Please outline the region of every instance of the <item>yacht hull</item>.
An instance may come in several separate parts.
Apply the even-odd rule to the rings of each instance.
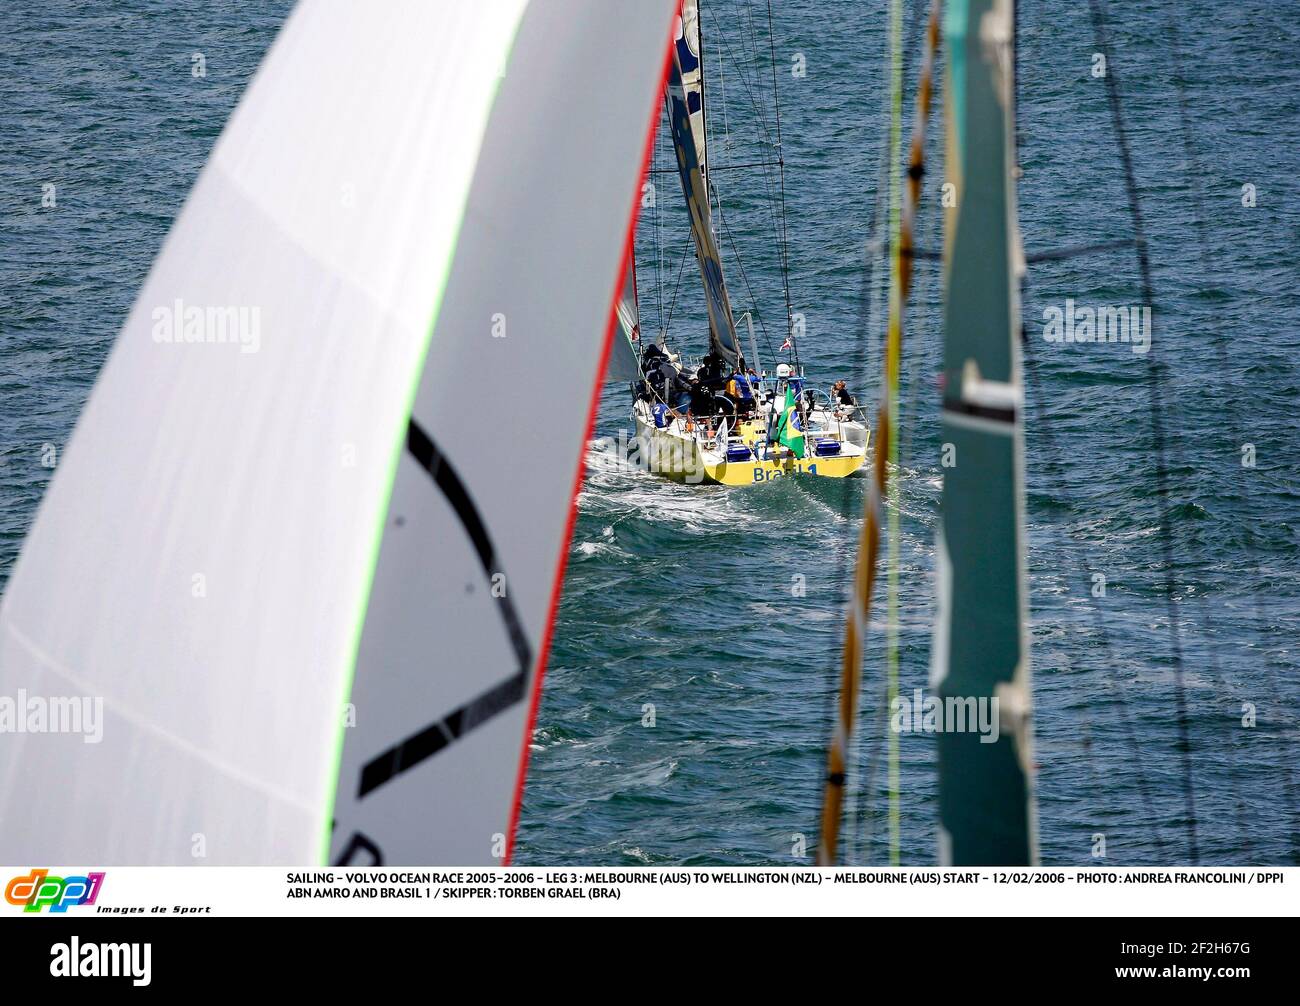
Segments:
[[[862,467],[866,452],[852,443],[844,443],[841,454],[827,457],[796,458],[786,450],[781,456],[743,461],[727,461],[718,452],[711,450],[698,438],[658,428],[638,417],[636,422],[642,460],[649,471],[677,482],[688,484],[714,483],[734,486],[757,485],[781,478],[799,476],[842,478],[852,475]]]

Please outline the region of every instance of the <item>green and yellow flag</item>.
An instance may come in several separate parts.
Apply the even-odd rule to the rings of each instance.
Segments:
[[[805,442],[799,419],[797,400],[793,390],[787,386],[784,408],[778,423],[778,442],[788,447],[798,457],[804,457]]]

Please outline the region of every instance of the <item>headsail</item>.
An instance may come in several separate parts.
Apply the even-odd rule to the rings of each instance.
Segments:
[[[945,228],[943,439],[954,447],[956,464],[944,470],[941,529],[937,544],[938,602],[931,681],[941,699],[989,703],[1001,726],[995,743],[973,731],[939,734],[940,855],[943,862],[961,865],[1028,864],[1036,859],[1031,755],[1029,666],[1024,566],[1022,392],[1019,357],[1018,236],[1013,175],[1012,0],[950,0],[943,25],[949,50],[947,176],[958,192]]]
[[[636,381],[640,376],[640,329],[636,277],[636,265],[634,252],[629,248],[623,288],[616,304],[616,323],[609,351],[609,360],[606,372],[606,380],[627,382]]]
[[[740,356],[731,308],[724,280],[720,256],[711,226],[709,200],[689,108],[690,94],[685,85],[680,53],[682,46],[675,46],[671,62],[667,98],[669,120],[683,192],[687,206],[708,310],[711,350],[733,367]]]
[[[0,860],[145,864],[252,864],[333,861],[496,863],[508,854],[530,725],[607,331],[591,321],[609,312],[620,285],[651,113],[658,100],[675,3],[670,0],[520,0],[434,5],[407,0],[377,16],[360,4],[303,4],[292,13],[214,150],[129,315],[46,495],[0,607],[0,693],[102,698],[101,739],[30,733],[0,737]],[[484,394],[489,374],[508,386],[578,389],[549,399],[543,432],[532,413]],[[582,115],[572,115],[572,94],[585,93]]]

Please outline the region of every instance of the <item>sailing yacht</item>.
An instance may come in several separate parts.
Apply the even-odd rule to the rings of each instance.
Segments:
[[[700,362],[667,347],[667,332],[638,354],[639,332],[634,257],[630,264],[618,313],[619,325],[611,355],[610,378],[629,380],[633,393],[632,413],[642,462],[652,471],[680,482],[753,485],[795,475],[841,478],[857,473],[864,465],[870,430],[857,406],[840,404],[808,383],[797,357],[787,292],[787,337],[783,347],[793,359],[780,364],[772,377],[759,372],[752,311],[740,316],[748,322],[751,348],[748,359],[741,349],[711,213],[701,34],[698,0],[685,0],[675,31],[665,95],[667,118],[708,316],[709,350]]]

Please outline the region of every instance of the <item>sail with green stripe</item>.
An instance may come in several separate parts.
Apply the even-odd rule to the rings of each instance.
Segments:
[[[1019,329],[1018,264],[1021,260],[1012,169],[1014,163],[1013,0],[953,0],[947,7],[943,29],[948,52],[946,179],[956,186],[956,202],[947,212],[944,265],[943,441],[955,463],[943,470],[942,521],[937,544],[938,604],[932,660],[932,684],[944,706],[975,714],[982,707],[996,717],[997,731],[947,730],[939,734],[940,860],[953,865],[1031,864],[1037,858],[1031,762],[1030,698],[1024,558],[1022,392],[1017,334]]]
[[[676,8],[675,0],[512,0],[454,5],[400,0],[377,12],[364,3],[300,3],[289,17],[221,135],[138,295],[60,461],[0,604],[0,695],[87,697],[102,704],[97,743],[68,732],[0,735],[0,861],[114,865],[501,864],[510,858],[542,673],[614,304],[621,289]],[[488,377],[504,386],[564,389],[545,410],[498,409],[483,394]],[[208,312],[256,318],[242,334],[203,325]]]

